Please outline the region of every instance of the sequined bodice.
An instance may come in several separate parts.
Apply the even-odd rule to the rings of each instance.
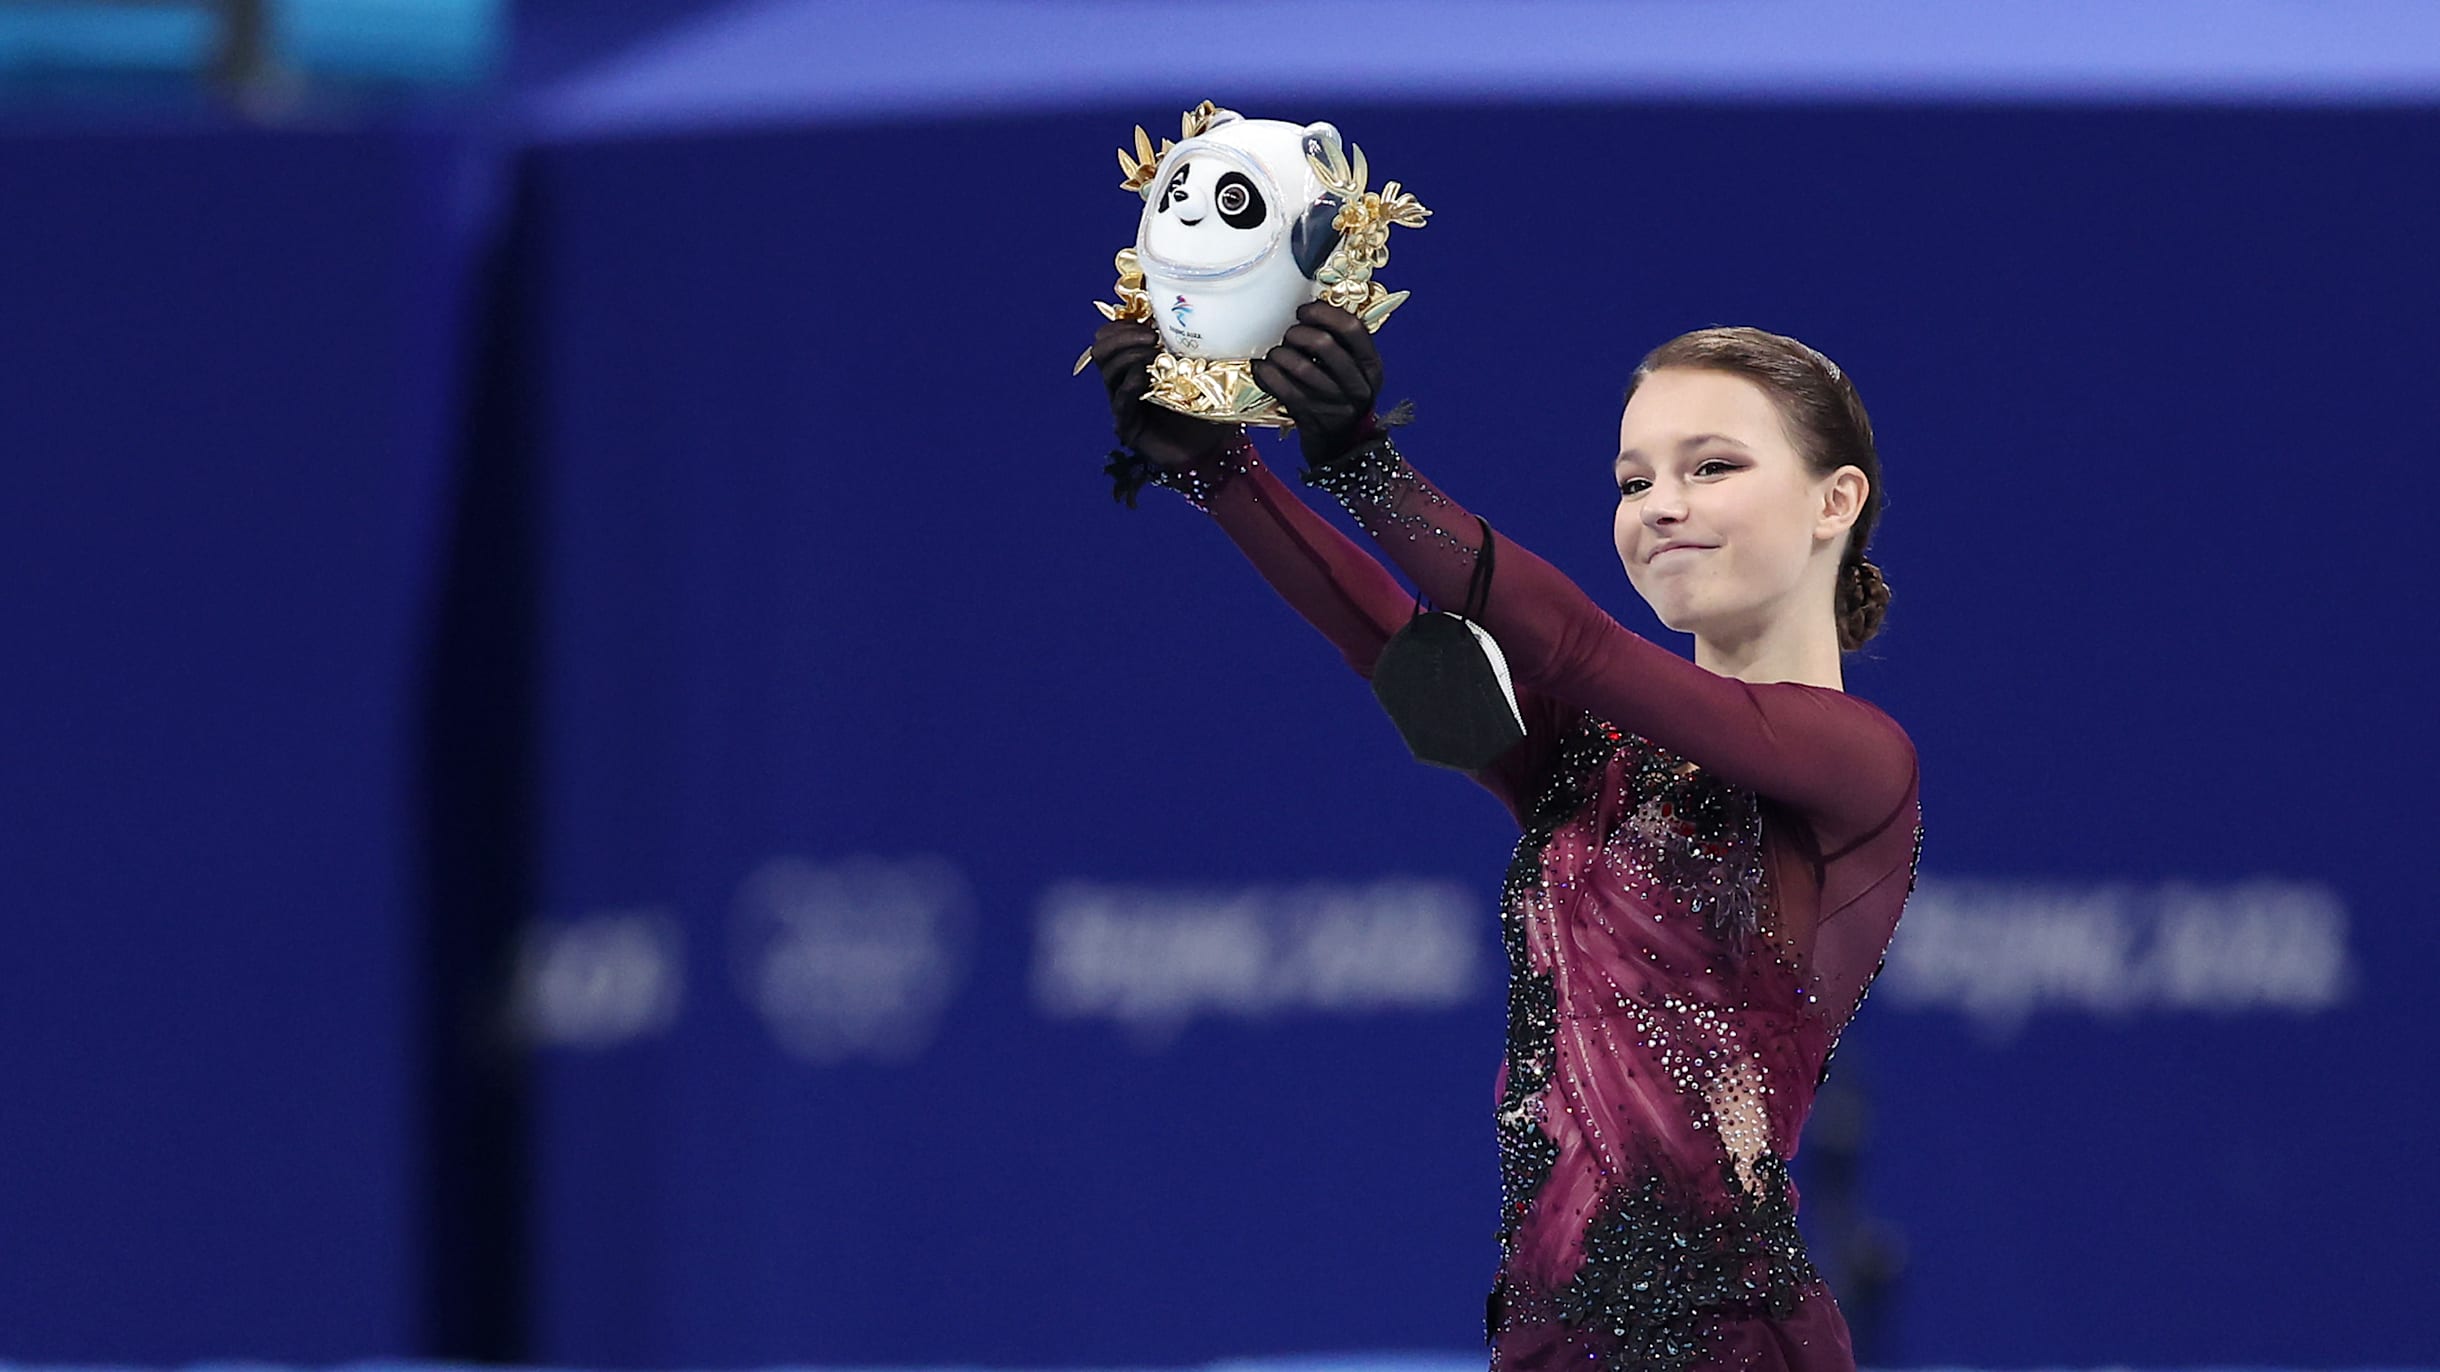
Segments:
[[[1511,973],[1508,1042],[1496,1116],[1502,1163],[1502,1277],[1489,1311],[1493,1338],[1511,1320],[1558,1318],[1619,1339],[1626,1367],[1690,1366],[1705,1328],[1725,1312],[1786,1313],[1816,1276],[1796,1227],[1785,1162],[1816,1081],[1828,1035],[1803,1011],[1803,973],[1775,929],[1759,799],[1656,744],[1586,715],[1562,741],[1502,889],[1502,930]]]

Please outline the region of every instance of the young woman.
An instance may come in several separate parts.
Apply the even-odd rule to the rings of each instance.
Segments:
[[[1863,554],[1883,500],[1870,423],[1846,376],[1809,346],[1741,327],[1702,330],[1664,343],[1635,370],[1621,421],[1613,541],[1632,585],[1668,627],[1695,635],[1693,662],[1624,629],[1546,562],[1502,539],[1481,621],[1509,662],[1527,734],[1473,778],[1504,802],[1524,830],[1501,892],[1510,1010],[1495,1113],[1502,1177],[1500,1263],[1486,1309],[1493,1367],[1853,1369],[1847,1325],[1805,1250],[1787,1166],[1835,1045],[1878,971],[1913,881],[1921,834],[1914,746],[1890,716],[1842,691],[1841,656],[1874,635],[1889,595]],[[1123,449],[1110,466],[1126,499],[1145,481],[1174,488],[1215,519],[1275,588],[1365,675],[1414,606],[1391,572],[1292,493],[1237,428],[1191,420],[1142,401],[1158,336],[1145,324],[1112,323],[1094,341]],[[1314,303],[1254,372],[1298,424],[1308,483],[1332,495],[1435,604],[1463,604],[1486,527],[1402,458],[1373,415],[1383,372],[1370,334],[1346,311]]]

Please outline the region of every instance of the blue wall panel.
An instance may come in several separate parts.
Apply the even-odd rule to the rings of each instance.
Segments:
[[[452,160],[448,139],[418,135],[24,135],[0,140],[0,432],[12,493],[0,503],[0,625],[11,654],[1,678],[0,845],[11,945],[0,972],[0,1340],[19,1358],[166,1361],[212,1354],[329,1359],[416,1350],[421,1117],[414,779],[417,691],[449,431]]]

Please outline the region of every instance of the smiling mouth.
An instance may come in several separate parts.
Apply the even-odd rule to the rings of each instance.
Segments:
[[[1689,545],[1681,545],[1681,546],[1665,549],[1655,554],[1647,561],[1656,562],[1659,557],[1675,553],[1710,550],[1707,546]]]
[[[1198,225],[1203,222],[1203,218],[1188,219],[1180,215],[1179,221],[1182,225],[1189,226],[1193,226]]]

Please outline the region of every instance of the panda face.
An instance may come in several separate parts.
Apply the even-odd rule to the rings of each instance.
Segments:
[[[1261,183],[1233,160],[1197,150],[1175,160],[1146,209],[1145,244],[1151,255],[1181,269],[1208,271],[1246,265],[1262,257],[1279,239],[1277,214]]]

